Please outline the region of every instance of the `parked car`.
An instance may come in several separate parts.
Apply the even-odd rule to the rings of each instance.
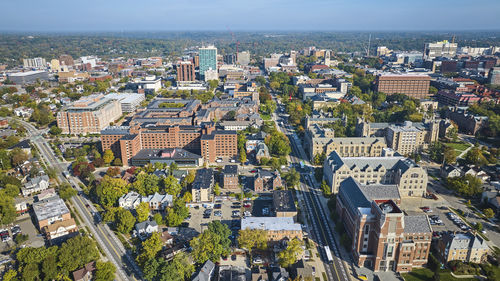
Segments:
[[[256,257],[253,259],[253,263],[256,264],[262,264],[263,262],[263,261],[260,257]]]

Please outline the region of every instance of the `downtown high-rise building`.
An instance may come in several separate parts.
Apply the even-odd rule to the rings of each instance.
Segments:
[[[47,66],[46,61],[44,58],[38,57],[37,58],[33,58],[23,59],[23,64],[24,68],[32,68],[39,69],[46,68]]]
[[[205,76],[205,71],[209,70],[209,69],[213,70],[217,70],[217,49],[216,47],[212,45],[213,46],[201,47],[199,50],[199,68],[200,80],[204,80]]]
[[[181,61],[177,66],[177,81],[195,81],[195,69],[194,64],[190,61]]]
[[[427,43],[425,44],[424,53],[423,55],[425,60],[431,60],[438,57],[442,57],[453,58],[456,54],[458,44],[456,43],[451,43],[446,40],[443,41],[434,43]]]

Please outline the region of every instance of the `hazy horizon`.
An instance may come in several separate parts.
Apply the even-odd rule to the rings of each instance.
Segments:
[[[462,0],[442,0],[438,1],[422,0],[403,4],[399,1],[393,0],[368,1],[364,0],[311,0],[306,2],[295,0],[264,0],[242,1],[219,0],[209,1],[196,0],[176,1],[147,0],[142,2],[126,0],[68,2],[59,0],[47,1],[26,0],[26,1],[6,1],[2,5],[3,13],[0,19],[0,32],[108,32],[227,31],[267,31],[271,32],[296,31],[450,31],[500,30],[500,1],[478,0],[473,2]]]

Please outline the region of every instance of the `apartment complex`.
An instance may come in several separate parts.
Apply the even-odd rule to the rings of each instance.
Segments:
[[[23,59],[23,67],[25,68],[29,68],[42,69],[47,67],[47,64],[45,59],[40,57],[36,57],[38,58],[33,58]]]
[[[444,40],[444,41],[432,43],[426,43],[424,49],[424,59],[429,60],[439,57],[453,58],[456,54],[458,45],[457,43],[451,43],[446,40]]]
[[[286,238],[290,240],[294,238],[302,239],[303,235],[301,226],[299,223],[295,223],[293,217],[244,217],[241,221],[241,229],[243,230],[248,229],[253,230],[258,229],[266,231],[268,236],[268,241],[273,242],[278,242]]]
[[[382,157],[341,157],[337,151],[333,151],[325,160],[323,170],[325,179],[332,189],[332,193],[337,193],[340,183],[351,176],[362,184],[397,184],[401,196],[406,197],[413,196],[420,197],[425,194],[428,180],[426,171],[412,160],[404,157],[391,155],[391,150],[385,149]]]
[[[456,260],[464,262],[480,263],[486,260],[487,255],[489,252],[489,247],[484,239],[477,234],[468,232],[470,233],[445,233],[441,239],[438,242],[437,248],[441,261],[445,264],[451,261]]]
[[[385,139],[381,137],[349,137],[335,138],[333,129],[323,128],[319,124],[314,124],[306,131],[306,141],[308,144],[310,159],[314,159],[315,155],[325,152],[327,156],[334,150],[338,152],[341,157],[359,157],[364,156],[369,157],[382,156],[382,150],[387,147]]]
[[[205,80],[205,72],[208,70],[217,70],[217,48],[214,46],[206,46],[208,47],[203,47],[199,49],[199,68],[200,80]]]
[[[295,218],[297,215],[297,210],[293,196],[292,190],[274,190],[273,193],[273,207],[274,213],[276,217],[290,217]]]
[[[192,196],[193,202],[211,202],[213,198],[214,177],[213,170],[204,168],[206,169],[201,169],[197,170],[194,182],[192,184]]]
[[[420,99],[427,98],[431,95],[429,93],[430,81],[430,77],[427,75],[394,74],[393,74],[381,74],[376,77],[375,82],[376,92],[382,92],[389,95],[398,93],[400,94],[404,94],[410,97]]]
[[[61,129],[63,134],[98,134],[106,127],[119,118],[122,114],[122,109],[119,101],[107,98],[101,94],[94,94],[80,99],[64,110],[59,112],[57,116],[57,126]]]
[[[120,103],[122,110],[122,112],[127,113],[133,112],[137,110],[145,99],[145,95],[144,94],[134,93],[111,93],[107,95],[104,97],[111,99],[118,100]]]
[[[278,171],[271,171],[265,170],[259,169],[261,170],[258,170],[254,177],[253,186],[254,184],[254,191],[256,192],[260,192],[271,191],[283,186],[282,180],[280,175]]]
[[[237,189],[239,188],[238,169],[238,165],[227,165],[224,167],[223,174],[223,188],[228,189]]]
[[[123,164],[127,164],[131,158],[144,149],[182,148],[188,151],[202,156],[204,160],[213,163],[219,158],[234,159],[237,155],[237,133],[234,131],[217,131],[212,123],[201,126],[167,125],[159,125],[148,123],[130,125],[129,126],[115,127],[109,127],[101,131],[101,143],[103,151],[110,149],[114,152],[115,157],[121,158]]]
[[[399,188],[394,185],[362,185],[350,176],[340,184],[339,192],[337,198],[336,211],[348,234],[352,239],[352,251],[354,259],[358,266],[372,269],[376,271],[386,271],[407,272],[417,267],[421,267],[427,263],[432,237],[432,230],[426,215],[406,216],[399,207],[400,201]]]
[[[196,80],[195,73],[195,69],[194,64],[190,61],[181,61],[177,66],[177,81],[194,81]]]

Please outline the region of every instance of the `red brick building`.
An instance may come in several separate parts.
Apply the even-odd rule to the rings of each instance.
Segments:
[[[399,191],[397,185],[361,185],[351,177],[341,182],[337,199],[336,211],[348,234],[352,241],[352,250],[355,262],[359,266],[366,267],[378,271],[386,271],[407,272],[417,267],[421,267],[427,263],[432,235],[432,230],[426,215],[414,216],[406,216],[399,207],[400,201]]]
[[[420,99],[427,98],[431,95],[429,93],[430,81],[430,77],[427,75],[411,75],[389,74],[385,74],[381,75],[378,75],[375,80],[375,86],[377,92],[382,92],[386,94],[393,94],[398,93],[407,95],[410,97]]]

